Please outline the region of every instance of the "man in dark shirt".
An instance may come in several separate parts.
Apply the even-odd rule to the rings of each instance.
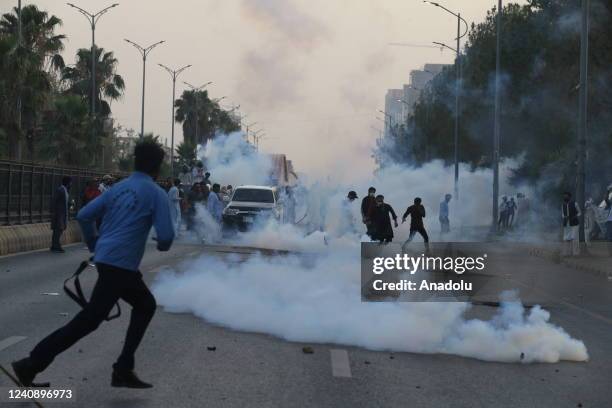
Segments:
[[[425,209],[421,202],[423,201],[418,197],[414,199],[414,204],[408,207],[402,218],[402,223],[404,223],[409,215],[411,216],[411,220],[409,238],[403,243],[402,248],[410,242],[411,242],[417,232],[423,237],[425,244],[426,249],[429,249],[429,238],[424,226],[423,219],[426,215]]]
[[[376,200],[375,195],[376,190],[373,186],[368,189],[368,195],[362,199],[361,208],[362,221],[366,226],[367,231],[366,234],[372,238],[373,230],[373,224],[371,220],[371,211],[375,208],[376,204]]]
[[[397,221],[397,217],[392,207],[388,204],[384,202],[384,196],[378,195],[375,200],[375,207],[370,212],[370,218],[372,225],[372,240],[382,243],[387,243],[392,242],[394,236],[391,221],[392,217],[395,225],[396,229],[398,225]]]

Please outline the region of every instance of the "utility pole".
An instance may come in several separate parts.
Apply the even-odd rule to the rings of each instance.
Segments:
[[[461,47],[460,40],[468,34],[469,26],[466,20],[462,18],[460,13],[456,13],[436,2],[424,0],[425,3],[428,3],[444,10],[457,18],[457,27],[456,48],[449,47],[445,44],[437,42],[433,43],[452,50],[456,52],[456,76],[455,115],[454,138],[454,193],[456,202],[458,202],[459,196],[459,188],[458,184],[459,174],[459,139],[460,117],[460,99],[462,75]],[[461,25],[462,21],[465,25],[465,30],[463,34],[461,34]]]
[[[576,195],[576,200],[581,209],[579,233],[579,240],[581,244],[581,252],[584,253],[586,248],[583,244],[585,241],[584,218],[584,207],[586,192],[586,164],[588,128],[588,69],[589,35],[589,20],[590,0],[582,0],[582,24],[581,37],[580,60],[580,78],[579,101],[579,120],[578,133]]]
[[[75,9],[87,18],[92,31],[91,60],[91,103],[90,114],[92,122],[91,125],[91,134],[92,140],[95,140],[95,122],[96,100],[96,68],[97,56],[95,42],[95,30],[98,20],[110,9],[119,5],[117,2],[95,13],[91,13],[71,3],[67,3],[67,5]]]
[[[141,126],[140,139],[144,138],[144,119],[145,97],[145,90],[146,62],[146,58],[152,49],[166,41],[163,40],[155,43],[147,47],[143,47],[136,43],[128,39],[123,39],[127,42],[132,45],[141,53],[143,60],[143,68],[142,95],[141,118]]]
[[[15,152],[17,157],[14,158],[21,159],[21,143],[22,121],[22,101],[21,97],[22,89],[22,81],[20,80],[19,82],[17,100],[17,120],[18,136],[15,140],[16,144],[13,151],[9,151],[9,157]],[[20,48],[23,44],[22,21],[22,4],[21,0],[19,0],[18,3],[17,13],[18,15],[18,47]]]
[[[496,66],[495,89],[495,103],[494,126],[493,161],[493,197],[492,220],[492,232],[497,232],[498,228],[499,200],[499,170],[500,148],[500,139],[501,93],[501,52],[502,14],[503,16],[502,0],[498,0],[498,6],[496,22],[497,29],[496,48]]]
[[[192,65],[186,65],[181,68],[173,70],[166,66],[162,64],[157,64],[166,70],[170,75],[172,79],[172,95],[171,118],[171,158],[170,162],[171,166],[171,172],[174,177],[174,148],[175,116],[175,90],[176,80],[179,75],[185,70]]]
[[[194,94],[196,115],[195,122],[195,138],[196,144],[199,143],[199,137],[198,133],[199,129],[199,100],[198,93],[208,86],[208,85],[212,84],[212,80],[198,87],[195,86],[189,83],[184,81],[183,83],[188,86],[192,90]]]

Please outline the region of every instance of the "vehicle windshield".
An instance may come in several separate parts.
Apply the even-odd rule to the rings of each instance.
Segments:
[[[235,191],[231,201],[246,202],[274,203],[273,190],[262,189],[240,188]]]

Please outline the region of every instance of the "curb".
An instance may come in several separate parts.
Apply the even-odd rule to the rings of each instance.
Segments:
[[[612,271],[606,271],[604,267],[585,265],[578,260],[570,258],[562,258],[558,250],[553,251],[535,247],[533,247],[528,250],[529,255],[544,259],[550,260],[554,263],[559,264],[578,270],[593,274],[598,276],[607,277],[612,276]]]

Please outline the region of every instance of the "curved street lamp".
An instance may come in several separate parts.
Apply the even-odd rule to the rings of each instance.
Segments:
[[[456,53],[456,87],[455,110],[454,150],[454,189],[455,197],[458,203],[459,193],[458,181],[459,175],[458,146],[459,139],[460,105],[461,77],[462,71],[460,53],[461,48],[460,44],[460,40],[467,35],[469,29],[469,25],[466,20],[462,18],[460,13],[455,13],[439,3],[427,0],[423,0],[424,3],[427,3],[442,9],[457,18],[457,27],[456,48],[453,48],[442,43],[434,42],[434,44],[450,49]],[[461,23],[465,24],[465,31],[461,34]]]
[[[96,89],[95,83],[96,73],[96,64],[97,58],[95,48],[95,30],[98,20],[111,9],[119,5],[117,2],[95,13],[91,13],[82,8],[71,3],[65,3],[69,6],[73,8],[86,17],[91,27],[92,33],[91,58],[91,108],[90,112],[92,120],[95,118],[95,111]],[[93,141],[95,137],[95,126],[92,122],[92,127],[91,132]],[[21,18],[18,19],[21,25]]]
[[[160,63],[157,64],[166,70],[170,75],[172,79],[172,104],[171,113],[172,113],[171,120],[171,159],[170,161],[172,174],[174,175],[174,148],[175,114],[175,86],[177,77],[185,70],[192,66],[188,65],[182,67],[178,69],[172,69]]]
[[[165,42],[164,40],[152,44],[147,47],[143,47],[136,43],[128,39],[123,40],[135,47],[141,54],[143,59],[143,75],[142,96],[141,119],[141,128],[140,139],[144,138],[144,117],[145,95],[145,90],[146,68],[146,58],[150,51],[159,45]]]

